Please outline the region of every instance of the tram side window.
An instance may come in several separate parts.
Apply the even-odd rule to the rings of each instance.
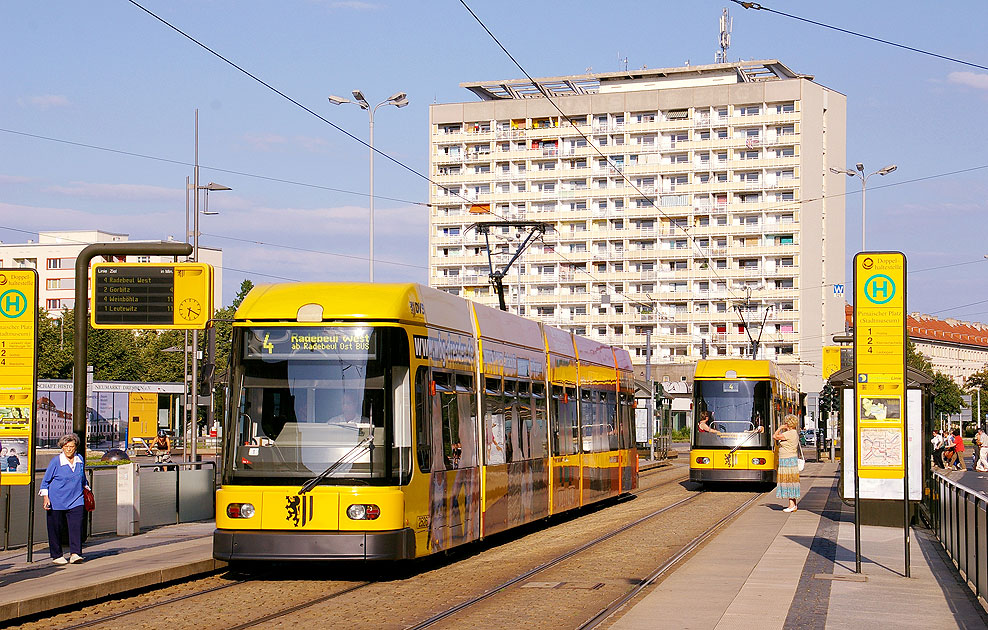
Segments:
[[[455,379],[458,416],[458,426],[456,432],[450,431],[453,440],[452,451],[454,468],[462,468],[475,467],[477,463],[477,446],[476,399],[474,395],[473,379],[471,375],[458,374]]]
[[[608,391],[603,393],[606,426],[609,450],[616,450],[621,448],[621,427],[618,420],[617,399],[617,393]]]
[[[624,440],[624,448],[635,448],[635,440],[636,442],[634,417],[633,396],[626,393],[620,395],[621,406],[620,413],[623,428]]]
[[[412,431],[409,404],[409,371],[407,366],[392,366],[393,410],[394,423],[393,438],[392,467],[394,475],[405,483],[412,469],[411,438]]]
[[[519,426],[519,415],[517,394],[516,389],[517,383],[512,380],[504,379],[504,408],[505,458],[507,462],[519,461],[522,457],[519,442],[520,433]]]
[[[547,453],[547,405],[545,385],[541,383],[532,383],[532,407],[533,411],[531,436],[532,450],[531,454],[533,458],[540,459],[544,458]]]
[[[558,456],[575,454],[579,452],[579,429],[575,412],[575,390],[571,388],[566,388],[556,385],[552,385],[552,412],[551,416],[553,443],[553,455]]]
[[[459,428],[459,416],[457,395],[455,387],[454,374],[433,371],[433,379],[436,384],[436,393],[433,403],[434,412],[438,404],[438,413],[432,414],[432,439],[440,438],[440,443],[433,442],[433,470],[454,469],[460,457],[454,453],[454,435],[458,440]]]
[[[484,384],[484,420],[485,442],[485,463],[491,465],[502,464],[506,462],[505,453],[505,413],[501,379],[497,378],[485,377]]]
[[[596,433],[596,409],[594,392],[588,389],[581,389],[580,417],[580,421],[582,433],[582,451],[586,453],[593,452]]]
[[[516,426],[516,431],[518,435],[517,441],[520,449],[515,455],[515,461],[531,459],[533,455],[533,423],[531,389],[531,383],[527,381],[517,381],[517,396],[518,422]]]
[[[426,473],[430,471],[431,451],[431,424],[429,418],[429,390],[428,367],[422,366],[417,369],[415,379],[415,402],[416,424],[417,460],[420,471]]]

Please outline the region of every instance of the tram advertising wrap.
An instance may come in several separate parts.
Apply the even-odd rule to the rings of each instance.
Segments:
[[[231,562],[260,560],[401,559],[425,556],[570,509],[620,495],[637,487],[637,457],[633,442],[631,362],[627,352],[416,284],[288,284],[255,287],[236,312],[231,367],[231,417],[224,433],[224,475],[217,499],[214,557]]]

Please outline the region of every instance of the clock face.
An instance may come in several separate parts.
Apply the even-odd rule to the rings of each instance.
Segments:
[[[190,321],[198,319],[203,311],[200,303],[198,300],[191,298],[187,298],[182,301],[179,306],[178,313],[181,318]]]

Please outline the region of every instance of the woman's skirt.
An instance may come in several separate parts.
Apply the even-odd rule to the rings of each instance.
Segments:
[[[800,496],[800,489],[798,463],[798,457],[780,458],[777,479],[777,490],[776,495],[778,498],[791,499],[798,499]]]

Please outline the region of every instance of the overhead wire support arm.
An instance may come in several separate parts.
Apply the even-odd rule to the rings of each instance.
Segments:
[[[484,235],[488,257],[490,281],[496,292],[498,297],[500,309],[504,311],[508,311],[505,300],[503,285],[503,278],[507,273],[512,265],[526,248],[536,234],[544,235],[550,225],[543,222],[519,221],[496,221],[472,224],[469,229],[473,229]],[[512,258],[499,270],[495,269],[490,242],[490,227],[509,227],[528,228],[529,232],[525,238],[518,246]]]

